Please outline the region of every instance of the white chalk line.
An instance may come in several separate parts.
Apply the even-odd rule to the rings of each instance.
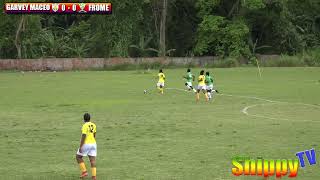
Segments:
[[[192,92],[184,89],[174,88],[166,88],[164,89],[170,90],[174,90],[188,92]]]
[[[295,120],[284,118],[276,118],[267,116],[252,114],[249,113],[248,110],[255,107],[260,106],[266,105],[279,104],[283,103],[300,105],[313,107],[320,108],[320,106],[318,105],[309,104],[303,103],[288,102],[272,100],[264,98],[262,98],[251,96],[234,95],[230,94],[216,94],[218,95],[232,97],[236,97],[250,99],[259,100],[269,102],[267,103],[262,103],[251,105],[244,107],[241,111],[242,113],[248,116],[261,118],[275,120],[293,121]],[[178,88],[167,88],[165,89],[171,90],[175,90],[187,92],[192,92],[187,90]],[[303,121],[304,122],[320,122],[320,121],[308,120],[299,120],[299,122]]]
[[[275,118],[267,116],[253,114],[249,114],[248,109],[253,108],[259,106],[274,104],[279,104],[277,103],[263,103],[261,104],[256,104],[248,106],[247,106],[241,110],[241,112],[248,116],[256,117],[261,118],[269,119],[274,120],[283,120],[290,121],[290,119],[282,118]]]
[[[251,105],[245,107],[240,111],[244,114],[248,116],[262,118],[274,120],[295,121],[294,120],[286,118],[276,118],[268,116],[259,115],[255,114],[251,114],[247,111],[251,108],[257,107],[258,106],[279,104],[284,103],[289,104],[293,104],[307,106],[313,107],[320,108],[320,106],[311,104],[301,103],[290,102],[278,101],[267,99],[250,96],[243,96],[233,95],[219,94],[222,95],[234,97],[238,97],[251,99],[260,100],[268,102],[269,103],[263,103]],[[320,121],[308,120],[299,120],[299,122],[320,122]]]
[[[224,96],[235,97],[244,98],[257,100],[266,101],[272,103],[277,102],[281,102],[279,101],[275,101],[267,99],[257,97],[249,96],[234,95],[228,94],[218,94]]]
[[[313,107],[320,108],[320,106],[312,105],[313,104],[297,103],[281,102],[276,102],[272,103],[268,103],[256,104],[248,106],[242,109],[242,113],[243,113],[248,116],[263,118],[267,119],[276,120],[292,121],[307,122],[315,122],[319,123],[320,121],[310,120],[296,120],[284,118],[276,118],[268,116],[259,115],[255,114],[250,114],[248,111],[248,109],[253,108],[258,106],[271,105],[279,104],[283,103],[290,104],[294,104],[298,105],[309,106]]]

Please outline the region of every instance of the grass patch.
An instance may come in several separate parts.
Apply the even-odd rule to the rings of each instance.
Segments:
[[[91,112],[93,121],[97,124],[97,136],[98,146],[97,169],[99,180],[118,179],[124,180],[147,179],[178,179],[184,180],[207,179],[247,179],[247,176],[235,177],[231,174],[231,158],[241,155],[253,157],[291,159],[296,158],[295,153],[307,149],[311,149],[317,144],[320,125],[318,108],[294,103],[320,104],[320,87],[318,82],[320,75],[320,68],[264,68],[261,80],[258,76],[255,68],[224,68],[206,69],[214,74],[216,86],[224,94],[240,95],[237,97],[216,95],[214,102],[206,103],[202,95],[200,103],[195,103],[195,94],[173,89],[166,89],[163,96],[159,95],[155,87],[157,70],[150,70],[145,74],[136,74],[131,71],[92,71],[45,73],[27,73],[23,76],[19,73],[1,73],[1,87],[0,116],[4,119],[0,123],[0,157],[4,166],[0,166],[1,179],[33,180],[38,179],[78,179],[79,169],[74,157],[79,144],[83,112]],[[182,77],[185,73],[185,69],[164,69],[167,78],[166,87],[184,89],[184,81]],[[308,166],[304,170],[298,169],[298,178],[306,180],[320,179],[317,167]],[[248,110],[251,114],[274,118],[272,119],[244,115],[241,111],[245,106],[260,104]],[[256,99],[245,98],[241,96],[254,96],[278,101],[293,102],[276,104]],[[193,74],[198,74],[201,68],[192,69]],[[88,160],[84,159],[90,172]],[[148,90],[147,94],[142,93],[144,89]],[[258,180],[262,177],[249,177]]]

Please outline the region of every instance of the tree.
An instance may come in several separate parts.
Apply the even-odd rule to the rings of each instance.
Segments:
[[[21,18],[20,19],[16,30],[15,41],[14,41],[17,51],[17,56],[20,60],[22,56],[21,55],[21,34],[23,30],[24,32],[25,28],[25,19],[26,19],[24,15],[23,15],[19,17]]]
[[[7,15],[0,12],[0,58],[28,58],[51,57],[117,57],[140,56],[161,56],[216,55],[224,57],[231,56],[241,56],[251,59],[256,53],[265,54],[295,54],[315,48],[320,47],[320,4],[318,0],[187,0],[145,0],[134,2],[130,0],[110,0],[113,5],[113,14],[108,16],[94,15],[63,15],[59,16],[43,15]],[[3,10],[4,1],[0,1],[0,10]]]
[[[159,48],[160,46],[159,51],[160,49],[159,54],[161,56],[166,56],[166,27],[167,11],[168,5],[167,0],[163,0],[161,16],[160,23],[160,33]]]
[[[178,56],[192,56],[193,54],[194,43],[196,38],[196,33],[199,22],[200,24],[200,19],[197,17],[196,0],[176,0],[175,3],[169,3],[168,12],[169,16],[167,18],[167,31],[166,35],[167,39],[166,44],[167,49],[177,49],[171,55]]]
[[[249,48],[247,43],[250,30],[247,25],[247,23],[242,14],[249,8],[254,9],[263,7],[261,4],[263,0],[245,0],[247,1],[233,0],[229,1],[225,0],[212,0],[208,1],[204,0],[198,0],[197,6],[199,9],[199,16],[202,20],[198,28],[196,44],[194,51],[196,54],[201,55],[207,54],[211,55],[228,56],[248,56]]]

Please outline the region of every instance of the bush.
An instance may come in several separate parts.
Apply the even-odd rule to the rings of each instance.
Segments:
[[[196,66],[197,65],[193,62],[191,62],[187,64],[186,67],[189,68],[195,68]]]
[[[126,63],[122,64],[116,65],[105,67],[105,70],[117,70],[121,71],[132,70],[136,69],[136,66],[138,65],[133,64]]]
[[[304,66],[306,65],[303,59],[297,56],[295,56],[281,55],[279,59],[270,60],[264,61],[260,63],[261,66],[270,67],[295,67]]]
[[[302,58],[298,57],[299,56],[294,56],[282,55],[279,60],[277,66],[280,67],[290,67],[305,66],[305,63]]]
[[[211,66],[211,67],[218,68],[223,68],[238,67],[239,65],[239,63],[237,59],[236,58],[228,57],[229,58],[219,60],[215,60]]]
[[[310,66],[320,66],[320,50],[319,48],[317,49],[310,50],[303,54],[302,57],[302,58],[307,65]]]
[[[181,65],[179,65],[173,62],[171,62],[168,64],[162,64],[159,62],[153,62],[147,63],[149,62],[145,62],[143,63],[135,64],[127,63],[116,65],[111,66],[107,66],[103,69],[108,70],[117,70],[121,71],[134,70],[147,70],[152,69],[169,68],[188,67],[193,64]]]
[[[258,62],[260,67],[260,63],[258,59],[256,58],[258,57],[253,56],[249,58],[248,63],[249,66],[258,66]]]
[[[242,66],[247,67],[257,66],[257,61],[261,67],[292,67],[315,66],[320,66],[320,50],[315,50],[309,51],[301,55],[292,56],[286,55],[282,55],[278,58],[274,59],[263,60],[263,61],[259,60],[255,57],[251,57],[248,61],[244,61],[238,58],[233,57],[223,58],[225,59],[212,60],[213,63],[209,63],[206,67],[210,68],[229,68]],[[138,64],[130,64],[130,63],[111,66],[112,67],[105,67],[106,70],[118,70],[122,71],[129,70],[145,70],[154,69],[167,68],[165,69],[174,68],[193,68],[198,66],[192,62],[184,65],[180,65],[172,61],[168,64],[162,64],[159,62],[146,62]]]
[[[164,66],[159,62],[155,62],[151,63],[144,62],[146,63],[141,63],[136,65],[136,68],[139,69],[158,69]]]

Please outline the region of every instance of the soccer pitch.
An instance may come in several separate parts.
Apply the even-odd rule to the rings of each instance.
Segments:
[[[163,70],[166,75],[166,87],[164,95],[158,94],[155,87],[157,71],[142,73],[135,71],[99,71],[43,73],[29,72],[23,73],[0,72],[0,139],[1,179],[78,179],[79,169],[75,159],[75,154],[80,140],[83,112],[89,112],[97,126],[97,143],[98,147],[97,166],[97,179],[125,179],[150,180],[159,179],[163,180],[172,179],[190,180],[205,179],[264,179],[257,176],[233,176],[231,172],[232,165],[231,159],[236,156],[262,157],[272,159],[294,159],[297,152],[313,148],[317,149],[319,145],[320,113],[320,68],[262,68],[262,78],[260,78],[256,68],[232,68],[230,69],[208,69],[214,76],[216,85],[221,94],[216,95],[213,102],[206,103],[202,95],[200,103],[195,103],[195,94],[185,91],[183,76],[186,69]],[[299,168],[297,179],[310,180],[320,179],[319,165],[311,166],[307,164],[304,169]],[[198,75],[200,69],[192,69],[194,74]],[[90,164],[85,157],[87,168]],[[142,93],[144,89],[148,90],[147,94]]]

